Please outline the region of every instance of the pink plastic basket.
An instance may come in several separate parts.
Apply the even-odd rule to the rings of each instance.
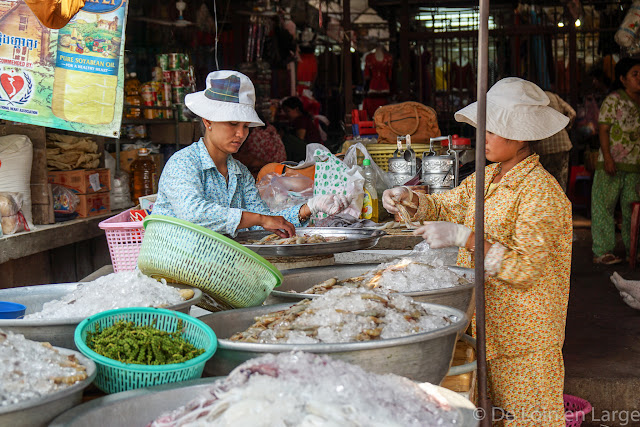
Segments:
[[[586,414],[590,413],[592,409],[591,403],[581,398],[575,396],[564,394],[563,397],[564,401],[565,417],[567,427],[580,427],[585,418]]]
[[[113,266],[114,272],[123,271],[130,271],[136,269],[138,256],[144,235],[143,221],[130,221],[130,214],[131,208],[121,213],[105,220],[99,223],[99,227],[105,231],[110,254]]]

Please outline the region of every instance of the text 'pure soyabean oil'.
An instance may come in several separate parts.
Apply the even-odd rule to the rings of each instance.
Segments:
[[[56,62],[52,100],[52,111],[56,116],[68,121],[90,124],[107,124],[113,121],[114,115],[122,32],[126,8],[123,0],[87,0],[84,7],[66,26],[59,30],[56,57]]]

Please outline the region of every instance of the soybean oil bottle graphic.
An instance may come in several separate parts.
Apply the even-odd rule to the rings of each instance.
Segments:
[[[126,0],[87,0],[85,5],[69,23],[58,32],[58,37],[52,99],[52,111],[57,117],[69,121],[90,124],[107,124],[112,122],[114,118],[118,79],[121,42],[123,38],[126,8]]]

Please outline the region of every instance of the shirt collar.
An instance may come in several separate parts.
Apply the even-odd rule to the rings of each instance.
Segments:
[[[201,139],[196,143],[199,157],[202,165],[202,170],[207,170],[212,168],[217,169],[217,168],[210,155],[204,142],[203,138],[199,138]],[[227,158],[227,166],[229,174],[241,174],[242,172],[236,162],[230,154]]]
[[[499,183],[510,188],[517,188],[526,177],[539,163],[539,155],[535,154],[532,154],[520,162],[507,172]],[[492,182],[494,177],[499,173],[499,164],[495,164],[491,174],[488,174],[486,187]]]

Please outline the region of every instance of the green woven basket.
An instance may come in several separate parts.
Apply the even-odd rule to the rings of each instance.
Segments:
[[[198,288],[211,298],[206,298],[198,305],[212,311],[261,305],[273,289],[281,284],[283,276],[274,266],[259,255],[234,241],[208,229],[182,220],[166,216],[149,215],[144,220],[145,233],[138,258],[138,267],[143,274],[159,279],[163,278],[170,282],[187,284]]]
[[[165,309],[140,307],[109,310],[90,317],[82,321],[76,328],[74,336],[75,344],[80,352],[94,361],[97,367],[97,374],[94,382],[97,387],[106,393],[113,393],[145,387],[200,378],[206,362],[213,356],[217,348],[217,337],[211,328],[203,322],[186,314]],[[183,323],[183,338],[194,346],[206,350],[201,355],[182,363],[159,365],[126,364],[103,356],[90,349],[85,342],[88,331],[94,332],[98,324],[102,330],[121,320],[134,322],[138,326],[152,325],[158,329],[169,332],[175,332],[180,319]]]

